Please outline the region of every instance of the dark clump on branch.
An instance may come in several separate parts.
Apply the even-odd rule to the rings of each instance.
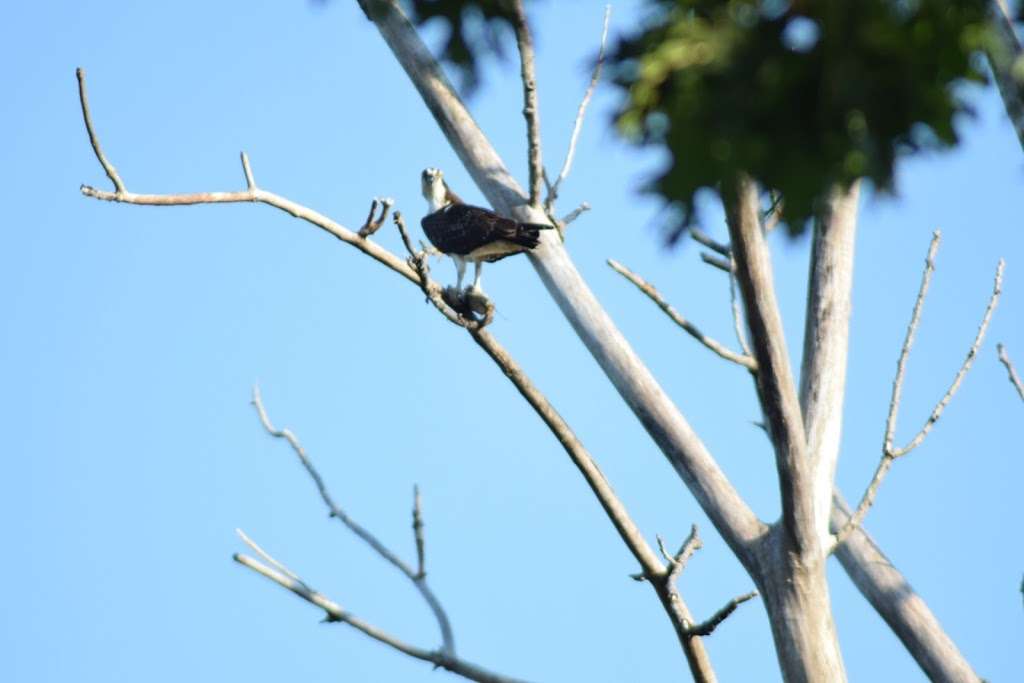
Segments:
[[[768,1],[652,0],[652,10],[644,28],[620,41],[608,59],[624,98],[616,119],[621,132],[637,143],[662,148],[670,159],[645,189],[666,199],[673,213],[668,235],[673,239],[696,220],[695,196],[703,188],[715,190],[741,172],[751,175],[765,188],[779,191],[785,200],[782,218],[792,234],[802,233],[820,198],[836,183],[848,186],[858,178],[869,178],[880,191],[893,191],[895,159],[922,149],[950,147],[958,143],[957,116],[972,111],[963,99],[965,82],[985,83],[984,51],[994,46],[988,22],[988,3],[982,0],[921,0],[909,3],[896,0],[825,0],[785,3]]]

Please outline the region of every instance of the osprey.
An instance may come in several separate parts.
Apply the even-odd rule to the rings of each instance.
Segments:
[[[481,294],[480,284],[482,261],[493,262],[510,255],[534,248],[539,244],[539,230],[551,229],[550,225],[517,222],[486,209],[465,204],[447,185],[440,170],[428,167],[422,174],[422,190],[429,206],[429,213],[421,221],[422,228],[430,241],[439,251],[452,257],[457,269],[456,289],[460,289],[468,260],[475,264],[475,276],[471,290]]]

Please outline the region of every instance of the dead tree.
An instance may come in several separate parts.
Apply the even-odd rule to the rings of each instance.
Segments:
[[[578,336],[693,495],[757,587],[767,611],[783,676],[790,681],[840,681],[846,678],[834,626],[825,571],[827,558],[834,552],[854,582],[932,680],[975,681],[979,679],[923,601],[860,526],[892,464],[922,443],[959,387],[978,352],[1000,294],[1003,264],[996,269],[993,291],[965,361],[918,434],[902,448],[892,443],[905,369],[931,277],[939,236],[934,237],[898,363],[879,467],[853,512],[834,489],[844,397],[858,186],[834,188],[816,222],[813,235],[800,385],[796,384],[776,297],[765,233],[774,217],[763,214],[754,180],[740,174],[722,184],[730,244],[697,238],[713,252],[705,260],[729,273],[740,352],[710,338],[685,319],[645,280],[617,263],[612,264],[701,344],[751,373],[774,453],[782,508],[779,520],[762,521],[739,495],[700,438],[609,317],[578,272],[556,231],[549,231],[529,259]],[[375,200],[363,228],[354,232],[316,211],[259,187],[246,154],[242,155],[244,190],[176,195],[131,193],[102,151],[89,110],[83,74],[79,71],[80,96],[89,139],[114,191],[82,186],[83,195],[103,200],[144,205],[256,202],[273,206],[322,229],[373,258],[415,285],[448,321],[460,327],[490,357],[539,416],[579,470],[641,570],[634,577],[650,584],[663,606],[697,681],[715,679],[701,640],[752,592],[733,599],[707,621],[697,624],[676,587],[676,579],[699,542],[695,530],[673,555],[658,538],[658,552],[651,547],[578,437],[489,330],[494,308],[489,302],[473,311],[450,299],[430,275],[427,251],[415,248],[399,211],[392,216],[408,253],[404,258],[376,244],[371,236],[385,224],[393,203]],[[524,222],[555,221],[562,230],[585,206],[559,221],[553,218],[559,185],[570,172],[576,133],[559,176],[542,198],[543,171],[531,37],[520,2],[515,3],[529,149],[529,192],[519,186],[473,119],[395,0],[359,0],[359,5],[380,32],[479,188],[498,212]],[[253,397],[265,429],[291,443],[331,513],[414,583],[437,617],[443,645],[434,651],[409,645],[344,611],[244,536],[259,559],[238,555],[237,560],[323,610],[328,620],[344,622],[406,654],[480,682],[513,680],[460,659],[444,611],[425,582],[421,509],[417,499],[412,517],[418,557],[415,567],[399,559],[336,505],[293,433],[273,428],[258,395]],[[575,123],[578,131],[600,67],[600,60]]]

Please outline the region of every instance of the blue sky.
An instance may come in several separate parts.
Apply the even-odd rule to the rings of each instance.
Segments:
[[[0,411],[5,437],[0,495],[3,538],[0,678],[11,681],[307,680],[412,681],[448,678],[338,625],[321,625],[316,610],[230,561],[239,526],[315,586],[361,617],[425,647],[439,642],[428,612],[402,578],[327,518],[313,488],[285,446],[262,433],[247,397],[258,381],[273,421],[296,430],[342,505],[406,558],[414,558],[409,515],[413,483],[424,491],[429,578],[452,618],[460,655],[501,672],[538,680],[638,680],[685,674],[675,639],[650,590],[626,578],[636,567],[562,451],[490,361],[403,281],[344,245],[266,206],[161,208],[109,205],[81,197],[79,184],[107,186],[81,125],[73,69],[87,68],[95,123],[109,156],[133,192],[168,192],[242,188],[237,154],[247,149],[259,184],[358,228],[374,195],[390,195],[410,218],[421,216],[418,172],[439,165],[467,201],[483,201],[380,39],[353,3],[293,2],[13,4],[0,28],[3,151],[4,246],[0,253]],[[962,124],[964,147],[901,164],[898,198],[866,197],[858,241],[848,398],[839,483],[849,498],[859,497],[878,460],[892,375],[932,229],[945,231],[935,278],[909,368],[897,440],[910,439],[941,395],[974,337],[999,257],[1007,258],[1005,293],[975,368],[925,444],[895,467],[865,525],[937,614],[979,674],[997,681],[1021,677],[1022,599],[1020,404],[995,356],[997,340],[1024,366],[1024,288],[1020,268],[1024,156],[993,89],[969,91],[979,116]],[[610,256],[646,275],[685,314],[718,338],[732,342],[726,280],[702,264],[692,244],[666,251],[657,237],[657,204],[635,193],[655,159],[619,143],[608,126],[614,93],[598,91],[561,204],[566,212],[584,199],[595,207],[569,230],[568,247],[589,283],[752,505],[767,520],[778,515],[774,470],[748,378],[685,337],[603,263]],[[680,482],[574,337],[524,258],[489,266],[485,285],[500,309],[493,330],[579,433],[645,532],[677,542],[696,521],[706,542],[680,583],[693,610],[704,617],[752,585]],[[539,3],[536,22],[543,134],[549,167],[560,163],[600,31],[601,4]],[[913,662],[836,565],[830,573],[836,619],[851,680],[924,680]],[[763,606],[747,603],[706,642],[721,680],[778,680]],[[516,65],[489,64],[484,87],[469,106],[511,169],[525,178],[525,140]],[[772,235],[775,267],[790,349],[800,349],[808,243]],[[614,5],[612,34],[635,22],[638,2]],[[722,238],[721,212],[710,210],[705,229]],[[389,224],[377,239],[392,250],[401,247]],[[434,274],[448,280],[455,270],[441,263]]]

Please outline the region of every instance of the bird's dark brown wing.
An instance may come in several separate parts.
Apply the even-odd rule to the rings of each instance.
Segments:
[[[440,251],[447,254],[465,255],[494,242],[503,240],[528,248],[536,247],[538,240],[537,228],[546,227],[519,223],[483,208],[462,204],[453,204],[424,217],[421,222],[424,231],[431,243]]]

